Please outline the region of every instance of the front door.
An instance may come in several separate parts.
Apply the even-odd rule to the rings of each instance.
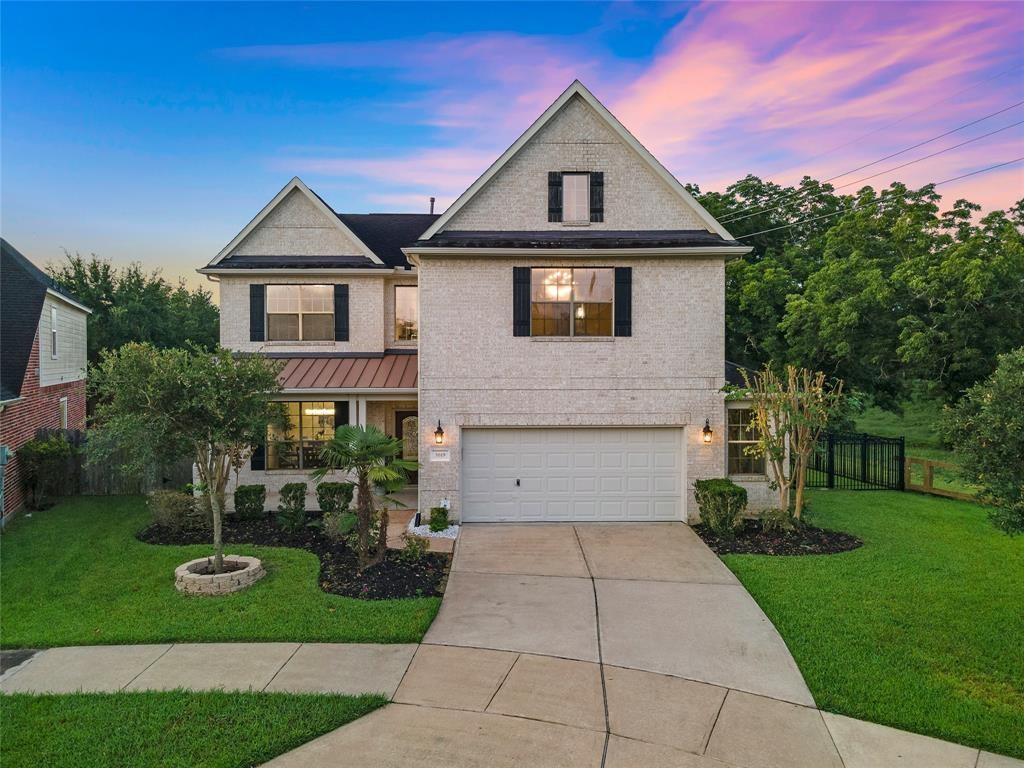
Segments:
[[[418,461],[418,411],[395,411],[395,417],[394,436],[402,440],[403,444],[402,458]],[[418,472],[412,471],[408,473],[409,479],[409,485],[418,485]]]

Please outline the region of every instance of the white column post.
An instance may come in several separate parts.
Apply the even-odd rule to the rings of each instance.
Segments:
[[[361,397],[357,397],[355,401],[356,405],[356,425],[365,428],[367,423],[367,400],[365,396]]]

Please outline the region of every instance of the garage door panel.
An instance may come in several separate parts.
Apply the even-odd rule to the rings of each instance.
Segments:
[[[463,518],[468,521],[682,520],[682,441],[679,429],[611,428],[553,428],[463,429]]]

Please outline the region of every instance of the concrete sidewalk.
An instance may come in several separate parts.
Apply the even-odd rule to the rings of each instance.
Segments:
[[[0,677],[0,692],[64,693],[183,689],[337,693],[346,694],[380,693],[392,698],[415,652],[417,645],[261,643],[211,643],[126,646],[101,646],[56,648],[42,651]]]

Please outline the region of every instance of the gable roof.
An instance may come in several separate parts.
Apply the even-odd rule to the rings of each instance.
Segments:
[[[734,240],[732,236],[683,186],[621,123],[579,80],[575,80],[537,119],[433,224],[422,236],[420,240],[428,240],[438,233],[533,137],[575,96],[579,97],[595,110],[598,116],[680,197],[690,206],[701,220],[724,240]]]
[[[409,268],[409,262],[401,249],[414,243],[439,216],[438,214],[406,214],[394,213],[348,214],[341,213],[337,215],[361,240],[369,246],[387,266],[399,268]]]
[[[0,356],[0,402],[19,398],[47,292],[54,294],[87,313],[91,312],[77,298],[30,261],[7,241],[0,238]]]
[[[227,257],[270,213],[281,202],[292,192],[297,190],[308,198],[311,203],[326,216],[329,221],[333,222],[344,235],[356,243],[363,256],[378,264],[384,263],[341,219],[325,201],[310,190],[304,182],[296,176],[291,179],[267,205],[227,244],[206,267],[214,267]]]

